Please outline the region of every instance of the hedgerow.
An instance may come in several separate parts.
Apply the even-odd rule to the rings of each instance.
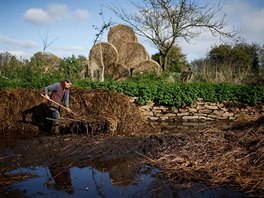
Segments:
[[[187,83],[175,82],[168,82],[160,77],[148,76],[140,76],[142,77],[131,78],[125,81],[114,81],[107,78],[104,82],[92,81],[85,79],[73,79],[75,87],[78,87],[88,89],[105,89],[115,91],[131,97],[136,97],[138,105],[144,105],[153,101],[158,105],[162,105],[180,107],[193,104],[198,98],[202,98],[206,101],[211,102],[237,101],[253,105],[264,102],[264,85],[246,85],[222,83],[221,84],[200,82]],[[26,78],[22,78],[16,77],[12,79],[0,79],[0,90],[19,88],[27,88],[42,89],[46,86],[52,83],[57,82],[63,79],[63,77],[59,75],[49,75],[44,73]]]

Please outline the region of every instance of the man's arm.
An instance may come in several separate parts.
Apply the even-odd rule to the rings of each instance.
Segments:
[[[57,91],[60,84],[61,83],[55,83],[53,84],[52,84],[48,86],[45,87],[44,92],[45,90],[45,95],[47,99],[51,99],[50,98],[48,95],[49,92],[52,91],[50,92]]]
[[[69,90],[66,95],[65,93],[64,103],[67,109],[68,107],[69,109]]]
[[[68,91],[66,95],[65,93],[65,96],[64,103],[68,112],[71,113],[72,111],[69,107],[69,92],[71,91]]]

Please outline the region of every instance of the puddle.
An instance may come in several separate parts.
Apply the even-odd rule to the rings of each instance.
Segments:
[[[159,126],[161,129],[163,133],[172,133],[170,134],[177,133],[187,131],[195,131],[193,132],[208,130],[208,129],[217,128],[220,130],[225,130],[232,127],[236,125],[237,124],[233,121],[220,120],[216,121],[194,120],[192,121],[153,121],[151,122],[153,126]]]
[[[165,197],[170,198],[174,197],[181,198],[212,198],[217,197],[234,198],[247,197],[248,195],[237,191],[230,187],[212,187],[199,183],[178,184],[173,186],[169,185],[170,182],[159,177],[159,168],[141,164],[139,159],[128,159],[138,148],[141,152],[149,146],[155,147],[158,141],[154,138],[147,138],[137,145],[136,142],[140,142],[137,137],[123,138],[117,137],[113,140],[109,138],[104,139],[96,138],[90,142],[90,138],[81,137],[71,138],[67,136],[35,138],[31,136],[31,141],[18,143],[13,141],[10,147],[9,139],[3,141],[2,161],[9,163],[8,166],[17,163],[24,159],[25,168],[19,168],[6,173],[11,174],[31,175],[35,176],[14,183],[0,186],[0,197],[94,197],[112,197],[116,198],[135,197]],[[232,126],[232,122],[190,122],[180,123],[157,122],[152,125],[159,125],[164,133],[175,133],[187,131],[204,131],[205,129],[217,127],[217,128],[226,129]],[[112,158],[108,156],[112,152],[103,152],[110,149],[117,156],[111,161]],[[135,146],[135,151],[131,148],[131,152],[124,152],[133,146]],[[92,158],[90,150],[96,155]],[[178,143],[171,146],[180,146]],[[10,139],[15,140],[12,135]],[[95,159],[102,160],[105,161],[96,161]],[[163,142],[168,142],[165,138]],[[96,156],[103,157],[99,159]],[[13,166],[18,168],[19,165]],[[148,151],[152,151],[150,147]],[[28,166],[34,164],[34,166]],[[56,162],[56,164],[51,163]]]
[[[146,165],[135,173],[130,172],[129,167],[124,167],[120,170],[120,164],[115,171],[111,171],[115,168],[113,166],[111,170],[106,171],[99,170],[93,167],[89,166],[81,168],[79,167],[72,167],[68,169],[61,170],[56,167],[51,168],[45,167],[38,167],[20,168],[8,173],[25,173],[35,175],[33,178],[17,182],[7,188],[9,194],[15,192],[19,192],[28,197],[94,197],[141,197],[183,197],[181,198],[190,197],[198,198],[211,197],[244,197],[241,193],[237,192],[230,188],[210,188],[202,184],[196,183],[192,183],[189,187],[185,188],[180,185],[170,188],[166,181],[157,177],[158,169]],[[129,163],[123,163],[121,166],[129,165]]]

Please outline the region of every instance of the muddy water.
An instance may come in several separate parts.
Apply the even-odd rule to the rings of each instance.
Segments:
[[[99,170],[95,167],[88,166],[82,168],[76,167],[72,167],[66,170],[62,170],[54,175],[54,170],[48,167],[36,167],[20,168],[10,173],[29,173],[35,176],[34,177],[20,182],[15,183],[8,188],[4,193],[9,194],[12,192],[15,197],[21,194],[27,197],[94,197],[145,197],[197,197],[201,198],[208,197],[208,198],[215,197],[244,197],[241,193],[237,192],[233,189],[229,188],[210,188],[202,184],[196,183],[189,184],[189,186],[174,186],[173,188],[169,187],[167,181],[157,178],[158,169],[153,167],[145,166],[132,175],[129,169],[129,163],[123,162],[116,165],[123,167],[126,171],[119,169],[115,171],[108,170],[110,171]],[[60,178],[64,178],[60,182]]]
[[[111,161],[97,159],[91,163],[84,160],[76,161],[67,161],[67,163],[56,163],[48,166],[35,164],[24,168],[19,168],[5,173],[22,175],[26,173],[32,177],[0,186],[1,197],[90,197],[183,197],[209,197],[245,197],[244,193],[238,192],[234,189],[227,187],[212,188],[200,183],[174,184],[172,187],[167,180],[161,179],[158,167],[149,166],[146,164],[139,163],[139,158],[126,158],[122,157]],[[232,123],[223,122],[219,123],[210,122],[190,123],[153,123],[153,125],[161,125],[163,133],[176,133],[183,130],[192,130],[196,131],[203,130],[214,127],[219,127],[223,129],[231,126]],[[12,154],[12,146],[4,149]]]

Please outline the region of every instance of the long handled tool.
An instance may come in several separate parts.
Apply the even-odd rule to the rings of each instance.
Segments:
[[[66,110],[68,109],[64,106],[51,99],[46,98],[46,96],[42,94],[40,95],[49,101],[57,105]],[[74,115],[77,116],[74,112],[70,112]]]

